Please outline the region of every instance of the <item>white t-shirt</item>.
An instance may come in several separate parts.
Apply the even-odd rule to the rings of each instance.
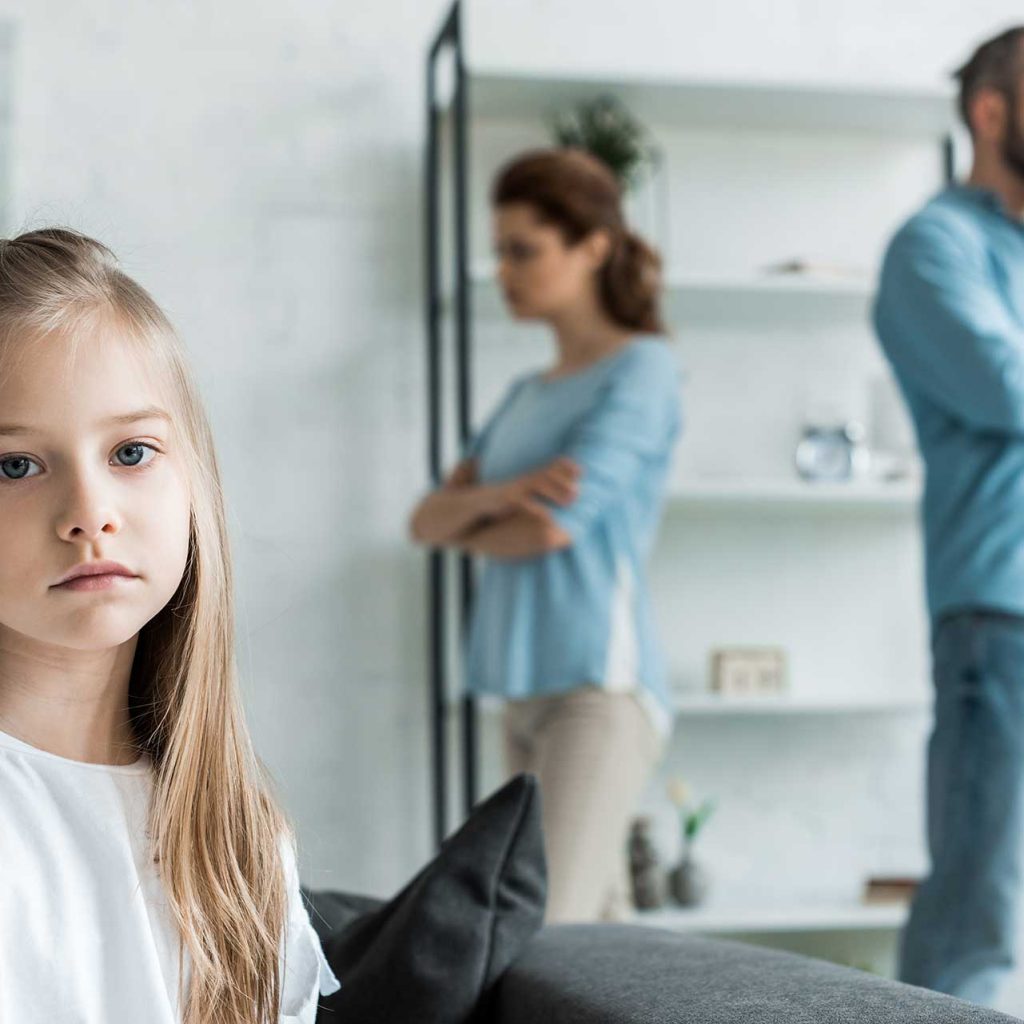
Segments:
[[[153,781],[151,760],[146,755],[127,766],[94,765],[56,756],[0,731],[0,1023],[17,1024],[180,1024],[182,1009],[178,1003],[178,931],[144,836]],[[313,1024],[319,995],[328,995],[342,987],[327,962],[300,896],[298,875],[290,845],[281,838],[289,889],[288,927],[285,948],[281,1024]],[[184,954],[186,984],[191,971],[187,947]]]

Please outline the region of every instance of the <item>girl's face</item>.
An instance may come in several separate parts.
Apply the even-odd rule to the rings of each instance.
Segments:
[[[511,203],[495,207],[493,218],[494,247],[499,283],[510,310],[517,319],[551,319],[592,299],[596,274],[607,252],[607,236],[602,232],[596,232],[572,246],[566,245],[559,227],[541,221],[535,208],[530,203]]]
[[[167,408],[131,346],[118,338],[113,326],[82,342],[73,363],[67,364],[67,342],[53,336],[31,343],[0,384],[0,647],[11,648],[24,638],[65,648],[97,651],[128,642],[171,600],[183,576],[188,552],[190,495],[176,448],[174,426],[154,410]],[[74,590],[56,584],[74,566],[100,560],[118,561],[136,577],[118,580],[107,589]]]

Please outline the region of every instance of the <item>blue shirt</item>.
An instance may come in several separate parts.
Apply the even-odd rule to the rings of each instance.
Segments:
[[[940,193],[900,228],[887,249],[874,308],[875,328],[909,406],[927,471],[923,504],[929,610],[933,618],[945,611],[967,607],[986,607],[1024,614],[1024,224],[1010,216],[995,192],[954,184]]]
[[[517,477],[565,455],[582,468],[577,499],[567,507],[548,503],[553,519],[571,536],[572,545],[536,556],[514,559],[485,559],[471,617],[468,658],[468,690],[516,699],[560,693],[585,685],[635,693],[661,733],[670,733],[674,711],[648,598],[645,565],[657,529],[673,447],[681,428],[679,370],[665,339],[644,334],[577,373],[548,380],[538,371],[516,377],[496,410],[465,452],[477,461],[477,479],[485,484]]]

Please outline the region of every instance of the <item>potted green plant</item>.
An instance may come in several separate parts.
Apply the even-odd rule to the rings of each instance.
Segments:
[[[713,800],[705,800],[698,806],[693,806],[689,785],[681,778],[672,778],[668,785],[668,796],[678,811],[682,832],[682,855],[679,863],[669,874],[669,890],[676,902],[682,906],[692,907],[700,904],[706,899],[710,884],[710,878],[705,868],[693,858],[693,844],[716,807]]]
[[[668,198],[662,151],[654,142],[647,128],[613,94],[600,94],[569,109],[549,116],[549,127],[558,145],[584,149],[604,162],[613,172],[622,186],[628,218],[641,233],[660,250],[663,259],[667,259],[668,227]]]

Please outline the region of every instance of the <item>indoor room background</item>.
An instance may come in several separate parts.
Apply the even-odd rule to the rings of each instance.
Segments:
[[[448,9],[447,0],[188,4],[0,0],[0,219],[6,234],[59,221],[105,240],[172,315],[196,364],[218,442],[235,557],[243,688],[256,744],[296,822],[306,884],[389,896],[432,856],[426,554],[406,537],[409,510],[428,486],[423,234],[426,48]],[[886,238],[944,180],[939,138],[928,132],[798,128],[708,117],[694,126],[663,110],[644,119],[663,152],[663,218],[639,208],[637,222],[663,250],[671,276],[699,287],[670,289],[665,308],[684,375],[686,424],[652,572],[652,593],[682,708],[667,758],[643,798],[666,862],[677,856],[679,839],[665,782],[678,775],[719,805],[700,842],[717,899],[742,907],[769,897],[795,906],[856,902],[868,875],[919,875],[925,870],[923,774],[930,682],[916,495],[912,485],[861,503],[795,501],[787,487],[800,420],[821,403],[876,426],[889,379],[866,316],[871,288]],[[574,0],[470,0],[464,5],[470,66],[509,76],[674,77],[717,81],[949,89],[949,74],[980,39],[1020,17],[1016,2],[723,0],[714,5],[638,0],[629,9]],[[478,424],[514,373],[552,358],[546,335],[508,320],[491,285],[487,185],[502,159],[552,138],[528,107],[497,103],[474,130],[469,198],[476,332],[474,415]],[[718,714],[701,703],[713,648],[771,645],[787,651],[791,695],[808,706],[798,714]],[[860,282],[796,304],[754,294],[732,304],[715,283],[800,257],[856,270]],[[486,794],[503,780],[495,709],[481,708],[481,781]]]

